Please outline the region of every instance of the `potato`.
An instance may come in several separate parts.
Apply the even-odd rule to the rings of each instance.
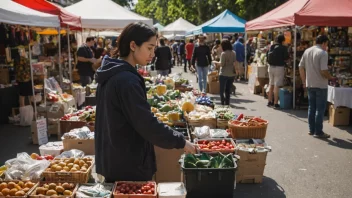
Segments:
[[[47,168],[46,170],[45,168],[45,171],[50,172],[52,172],[52,169],[51,168]]]
[[[1,193],[0,191],[0,196],[5,196]]]
[[[57,186],[56,188],[56,192],[58,193],[62,193],[66,190],[61,186]]]
[[[38,187],[36,190],[36,194],[38,195],[39,194],[46,194],[47,189],[46,191],[46,189],[42,187]]]
[[[67,163],[67,167],[71,168],[69,169],[73,168],[74,164],[73,163],[69,163],[68,165]]]
[[[59,165],[55,164],[49,168],[53,169],[51,170],[56,170],[56,167]]]
[[[69,171],[72,172],[76,172],[78,170],[75,168],[73,168]]]
[[[78,170],[81,168],[79,165],[76,164],[72,167],[75,168]]]
[[[26,193],[31,189],[28,188],[23,188],[22,190]]]
[[[47,189],[49,189],[49,185],[48,184],[44,184],[43,187]]]
[[[21,190],[22,188],[17,184],[16,183],[15,187],[17,190]]]
[[[85,165],[87,163],[85,161],[81,160],[79,162],[79,166],[81,166],[81,167]]]
[[[65,190],[71,189],[70,184],[66,183],[63,183],[62,186]]]
[[[72,189],[76,186],[75,185],[74,183],[70,183],[70,189]]]
[[[7,188],[7,183],[4,182],[0,184],[0,193],[3,189]]]
[[[30,188],[32,188],[35,184],[31,182],[27,182],[25,185],[25,187]]]
[[[74,163],[75,159],[74,158],[70,158],[69,161],[69,163]]]
[[[56,188],[56,184],[54,183],[50,183],[49,186],[49,188],[47,189],[51,190],[55,190]]]
[[[60,161],[59,166],[64,167],[66,166],[66,163],[62,162],[61,163]]]
[[[70,195],[68,196],[72,195],[72,192],[69,190],[65,190],[63,193],[63,195]]]
[[[9,182],[7,186],[7,188],[11,189],[15,188],[15,185],[17,185],[13,182]]]
[[[79,165],[79,159],[75,159],[74,161],[74,165],[75,164]]]
[[[2,188],[1,194],[2,192],[3,196],[5,196],[9,195],[10,189],[6,188],[4,188],[3,190]]]
[[[57,195],[57,192],[54,190],[50,190],[46,192],[46,195],[50,196],[54,195]]]
[[[15,196],[15,194],[19,191],[15,188],[14,188],[10,190],[9,195],[11,196]]]
[[[80,170],[83,172],[86,172],[88,170],[84,167],[83,166]]]
[[[70,171],[70,168],[68,166],[66,166],[62,168],[64,169],[62,170],[68,171],[66,172]]]
[[[26,193],[23,191],[21,190],[17,192],[16,191],[15,196],[24,196]]]
[[[22,189],[24,186],[24,182],[23,181],[19,181],[18,184]]]
[[[61,166],[57,166],[55,170],[58,172],[62,170],[62,167]]]

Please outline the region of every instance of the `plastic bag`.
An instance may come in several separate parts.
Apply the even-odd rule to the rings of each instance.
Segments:
[[[219,129],[212,129],[211,128],[210,133],[211,138],[224,138],[228,137],[229,134],[225,131],[227,130]]]
[[[85,155],[86,154],[82,151],[75,149],[71,149],[73,150],[65,151],[58,156],[57,155],[56,159],[67,158],[83,158]]]
[[[201,127],[195,127],[195,129],[193,133],[196,137],[202,139],[211,137],[210,136],[210,128],[208,126],[205,126]]]
[[[26,105],[28,106],[21,107],[19,108],[20,114],[20,125],[23,126],[30,126],[32,122],[33,118],[33,113],[34,115],[33,108],[31,105]]]
[[[76,193],[76,197],[78,198],[87,197],[110,197],[113,186],[113,184],[103,184],[97,183],[99,184],[84,184],[80,186]]]
[[[16,158],[6,161],[5,164],[7,167],[7,169],[5,173],[5,180],[39,180],[43,171],[50,165],[50,162],[46,160],[34,160],[26,153],[19,153]]]

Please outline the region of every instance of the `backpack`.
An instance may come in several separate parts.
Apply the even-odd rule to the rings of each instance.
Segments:
[[[274,64],[278,61],[276,61],[280,55],[279,49],[280,45],[276,44],[275,44],[271,46],[269,51],[267,55],[267,62],[271,65],[276,65]]]

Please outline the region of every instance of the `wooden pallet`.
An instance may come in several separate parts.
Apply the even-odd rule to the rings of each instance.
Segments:
[[[236,175],[236,183],[254,184],[262,183],[263,179],[263,175]]]

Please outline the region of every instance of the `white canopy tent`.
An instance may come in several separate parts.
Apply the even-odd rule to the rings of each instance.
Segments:
[[[180,18],[178,19],[172,23],[169,24],[163,28],[160,32],[163,35],[180,35],[184,36],[186,33],[188,31],[196,27],[196,26],[192,24],[186,20],[182,18]]]
[[[26,26],[47,27],[58,27],[60,26],[60,22],[58,16],[53,15],[44,13],[28,8],[10,0],[1,0],[0,7],[0,22],[11,24],[22,25]]]
[[[65,8],[69,12],[73,13],[76,15],[81,16],[82,28],[93,29],[122,29],[130,23],[135,22],[143,22],[151,26],[153,26],[152,19],[147,18],[139,15],[131,11],[130,11],[123,7],[110,0],[98,0],[100,1],[92,0],[83,0]]]

